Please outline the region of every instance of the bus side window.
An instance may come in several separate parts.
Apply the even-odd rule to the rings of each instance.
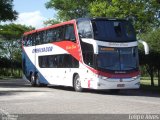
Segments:
[[[36,35],[36,45],[43,44],[43,40],[44,42],[43,37],[43,33],[45,32],[38,32]]]
[[[49,56],[48,57],[48,67],[51,68],[57,68],[57,56],[55,55],[51,55]]]
[[[31,40],[32,38],[32,46],[36,45],[35,44],[35,36],[36,38],[35,34],[30,35],[32,36]]]
[[[59,41],[57,42],[64,40],[64,26],[62,26],[57,28],[56,29],[56,41]]]
[[[40,43],[40,36],[38,32],[36,35],[36,37],[35,41],[36,45],[39,45]]]
[[[46,31],[46,36],[45,43],[49,43],[54,41],[55,40],[54,37],[54,33],[53,35],[54,31],[55,30],[51,29]]]
[[[26,46],[27,36],[23,36],[22,41],[22,45],[25,46]]]
[[[72,56],[68,54],[62,54],[60,55],[56,55],[40,56],[38,57],[39,65],[40,68],[77,68],[79,67],[79,63],[78,60],[77,60]]]
[[[44,44],[46,39],[46,31],[42,31],[44,32],[41,32],[41,43]]]
[[[79,67],[79,63],[78,60],[75,59],[72,55],[68,54],[63,54],[61,55],[60,56],[61,60],[62,64],[61,62],[62,66],[60,67],[65,68],[78,68]]]
[[[60,41],[63,41],[64,40],[65,32],[65,26],[61,26],[59,29],[59,33],[60,31],[59,35],[60,39],[59,37]]]
[[[66,25],[65,38],[65,40],[67,40],[75,42],[77,40],[75,39],[74,26],[72,25]]]
[[[79,66],[79,61],[72,56],[71,55],[72,59],[71,58],[72,62],[71,60],[72,68],[78,68]]]
[[[33,40],[32,35],[28,35],[26,43],[26,46],[32,46],[32,42]]]
[[[39,67],[44,68],[48,68],[49,66],[49,61],[48,63],[49,59],[49,56],[39,56]]]

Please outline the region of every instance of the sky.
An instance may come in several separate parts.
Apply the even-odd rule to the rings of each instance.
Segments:
[[[45,7],[45,3],[50,0],[14,0],[13,2],[14,6],[13,8],[19,13],[18,18],[14,23],[30,26],[30,25],[36,28],[40,28],[44,27],[43,22],[47,20],[55,17],[56,15],[56,11],[53,9],[46,9]]]

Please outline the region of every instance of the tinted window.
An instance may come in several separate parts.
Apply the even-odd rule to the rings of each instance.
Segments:
[[[23,45],[26,46],[32,46],[36,44],[34,44],[35,42],[35,35],[33,34],[26,36],[23,38]]]
[[[122,41],[120,42],[129,41],[136,41],[136,37],[133,26],[127,21],[121,21],[109,20],[111,21],[107,20],[94,20],[96,21],[92,21],[92,23],[94,34],[94,39],[104,41],[117,42]]]
[[[94,54],[91,52],[85,52],[83,55],[83,59],[86,64],[90,66],[93,66],[94,64]]]
[[[71,26],[71,24],[69,25],[65,25],[60,27],[54,28],[40,32],[38,32],[35,34],[33,34],[23,37],[23,43],[26,47],[27,46],[35,45],[36,42],[36,45],[44,44],[46,43],[57,42],[65,40],[67,40],[75,42],[76,40],[75,34],[74,32],[74,28],[73,23]]]
[[[43,44],[44,42],[45,36],[45,32],[38,32],[36,35],[36,45]]]
[[[78,24],[78,31],[79,35],[83,38],[92,38],[92,32],[91,25],[90,21],[84,20],[86,21],[82,20],[84,21],[79,21]]]
[[[54,35],[54,30],[50,29],[52,30],[47,30],[46,32],[46,36],[45,43],[48,43],[55,40]]]
[[[74,30],[74,26],[72,25],[66,25],[65,38],[65,40],[76,41],[75,36]]]
[[[26,46],[27,36],[23,36],[23,38],[22,42],[23,46]]]
[[[39,66],[42,68],[77,68],[79,67],[79,63],[75,58],[68,54],[63,54],[61,55],[53,55],[43,56],[39,56]]]

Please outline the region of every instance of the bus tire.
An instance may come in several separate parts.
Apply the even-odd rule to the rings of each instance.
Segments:
[[[40,84],[38,73],[36,73],[35,76],[36,85],[37,87],[41,87],[41,82]]]
[[[30,80],[32,88],[33,87],[37,86],[36,85],[35,77],[33,73],[30,74]]]
[[[36,86],[39,87],[48,86],[44,84],[43,84],[40,82],[38,73],[36,73],[35,76]]]
[[[40,82],[39,78],[39,74],[37,72],[35,75],[36,86],[39,87],[46,87],[47,85],[48,84],[44,84]]]
[[[76,74],[74,78],[74,88],[76,92],[82,92],[83,90],[82,86],[81,88],[81,83],[80,78],[78,74]]]

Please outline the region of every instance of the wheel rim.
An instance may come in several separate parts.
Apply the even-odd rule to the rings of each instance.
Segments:
[[[80,78],[77,78],[76,83],[76,88],[79,89],[81,88],[81,85]]]
[[[35,79],[33,75],[32,74],[31,79],[32,84],[34,84]]]
[[[40,85],[38,77],[36,79],[36,85],[39,86]]]

